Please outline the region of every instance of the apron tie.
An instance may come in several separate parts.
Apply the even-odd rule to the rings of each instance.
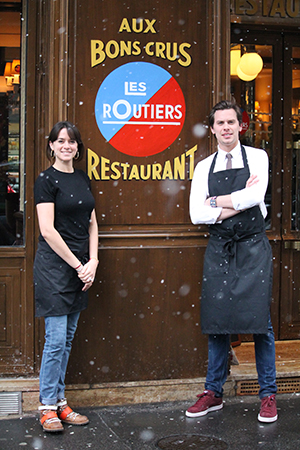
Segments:
[[[224,249],[227,253],[228,255],[232,257],[235,256],[236,252],[236,242],[243,238],[241,237],[236,234],[233,236],[224,243]]]

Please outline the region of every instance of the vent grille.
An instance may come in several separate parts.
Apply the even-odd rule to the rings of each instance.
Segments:
[[[300,392],[300,377],[293,378],[284,378],[276,380],[277,388],[277,393],[295,393]],[[253,380],[247,380],[243,381],[237,381],[237,388],[236,393],[241,396],[246,395],[257,395],[259,391],[259,385],[257,381]]]
[[[21,405],[21,392],[0,392],[0,415],[18,414],[19,416],[22,412]]]

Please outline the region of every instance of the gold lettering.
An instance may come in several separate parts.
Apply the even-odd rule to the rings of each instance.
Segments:
[[[131,41],[126,41],[128,42],[122,41],[120,41],[120,55],[122,58],[125,54],[127,55],[131,55]]]
[[[148,42],[145,47],[145,51],[147,55],[152,56],[154,56],[154,51],[150,50],[150,47],[154,45],[154,42]]]
[[[151,31],[151,33],[156,34],[156,31],[153,26],[154,26],[154,25],[156,21],[156,19],[153,19],[150,23],[149,19],[145,19],[147,26],[147,27],[144,31],[144,33],[149,33],[147,32]]]
[[[109,171],[109,167],[106,166],[110,164],[110,160],[103,157],[101,157],[101,180],[109,180],[109,176],[105,173]]]
[[[293,18],[298,16],[300,11],[299,4],[299,0],[287,0],[286,3],[286,8],[288,16]],[[293,9],[292,4],[293,2],[294,7]]]
[[[134,179],[138,180],[140,179],[139,174],[138,168],[136,164],[134,164],[131,169],[130,174],[128,178],[130,180]]]
[[[123,32],[124,31],[128,32],[129,34],[131,31],[131,30],[127,19],[125,17],[124,20],[123,18],[119,29],[119,33]]]
[[[244,0],[236,0],[235,3],[235,10],[236,14],[244,14]]]
[[[178,62],[181,66],[186,67],[190,65],[192,60],[191,56],[184,50],[185,46],[186,48],[190,48],[191,46],[191,44],[187,43],[181,43],[179,47],[179,52],[182,56],[186,58],[186,61],[184,61],[180,58],[179,57]]]
[[[119,54],[119,45],[117,41],[113,40],[110,40],[106,45],[106,53],[108,57],[112,59],[116,58]],[[111,51],[111,48],[114,47],[114,51]]]
[[[181,157],[176,157],[174,160],[174,179],[177,180],[178,178],[182,180],[185,178],[185,153],[179,156]]]
[[[172,44],[169,42],[167,42],[166,45],[166,55],[167,59],[171,61],[175,61],[177,57],[177,43],[174,42],[173,44],[173,54],[171,57],[171,46]]]
[[[116,167],[120,165],[120,163],[118,162],[113,162],[111,165],[111,171],[114,173],[111,175],[111,179],[116,180],[120,178],[121,176],[120,170]]]
[[[156,163],[152,165],[152,180],[159,179],[157,180],[161,180],[161,177],[162,165],[158,163]]]
[[[123,179],[126,180],[127,180],[128,173],[127,169],[131,166],[127,163],[120,163],[120,165],[123,169]]]
[[[179,156],[173,159],[173,165],[171,160],[165,161],[164,165],[158,163],[143,165],[133,164],[132,166],[128,163],[122,163],[117,161],[113,162],[103,156],[99,157],[95,152],[88,148],[87,151],[87,173],[90,179],[101,180],[117,180],[121,178],[124,180],[141,180],[145,181],[150,179],[155,180],[179,180],[177,179],[184,180],[186,175],[187,159],[189,156],[189,168],[188,179],[192,179],[194,174],[195,154],[197,150],[197,144],[195,146]],[[100,175],[99,177],[98,168],[100,162]]]
[[[142,180],[148,180],[150,178],[151,174],[151,166],[149,163],[146,167],[147,167],[147,174],[145,175],[145,166],[143,165],[140,166],[140,176]]]
[[[267,16],[268,16],[269,9],[268,6],[268,0],[263,0],[262,9],[262,15],[266,17]]]
[[[257,13],[258,9],[258,7],[257,0],[247,0],[247,1],[250,5],[253,8],[251,9],[247,9],[247,15],[255,15]]]
[[[189,179],[191,179],[193,178],[194,170],[194,155],[197,150],[197,145],[196,145],[185,153],[187,154],[185,155],[190,156],[189,173]]]
[[[164,43],[160,42],[156,42],[155,50],[155,56],[159,58],[166,59],[166,58],[163,52],[164,52],[165,48],[166,47]]]
[[[132,55],[136,55],[134,56],[140,55],[141,51],[140,46],[139,48],[140,42],[138,41],[134,41],[132,47],[133,45],[133,48]]]
[[[284,2],[284,0],[276,0],[278,1],[274,1],[272,7],[270,14],[271,17],[274,17],[276,13],[280,14],[281,17],[286,17],[285,7]]]
[[[167,177],[168,178],[172,180],[173,180],[173,174],[171,166],[171,162],[169,160],[165,162],[164,168],[162,176],[162,178],[164,181]]]
[[[141,33],[143,30],[143,19],[137,19],[133,18],[132,21],[132,28],[135,33]],[[137,23],[139,26],[139,28],[137,28]]]
[[[100,178],[99,173],[98,173],[96,168],[99,164],[99,156],[94,152],[90,149],[88,147],[87,152],[87,173],[89,178],[92,179],[92,176],[94,176],[95,180],[100,180]]]
[[[104,44],[101,40],[91,40],[91,67],[93,67],[99,64],[104,61],[106,56],[104,50],[103,52]]]

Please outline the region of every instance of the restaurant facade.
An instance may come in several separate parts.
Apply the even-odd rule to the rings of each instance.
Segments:
[[[38,399],[38,376],[44,337],[43,320],[35,318],[34,304],[33,263],[39,234],[33,195],[34,182],[39,173],[48,167],[45,144],[50,130],[57,121],[66,119],[78,125],[86,149],[85,156],[77,166],[85,171],[91,180],[99,228],[99,265],[95,282],[90,291],[88,309],[82,312],[70,359],[67,377],[68,391],[78,406],[183,399],[193,396],[205,378],[207,363],[207,339],[200,329],[200,302],[203,259],[208,239],[208,227],[191,225],[189,214],[189,192],[195,164],[216,150],[208,125],[208,114],[214,104],[223,99],[235,99],[243,111],[242,143],[267,150],[270,161],[270,178],[266,198],[268,213],[266,220],[267,234],[273,250],[274,270],[272,317],[276,341],[300,339],[300,198],[298,157],[300,146],[300,0],[144,0],[104,1],[94,0],[28,0],[7,2],[0,0],[0,353],[0,391],[20,395],[23,410],[35,409]],[[247,55],[254,56],[259,64],[243,65]],[[251,341],[252,336],[240,336],[241,340]]]

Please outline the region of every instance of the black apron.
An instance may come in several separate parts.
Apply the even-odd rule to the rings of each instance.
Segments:
[[[219,224],[209,225],[210,237],[205,254],[203,276],[201,304],[201,324],[202,332],[206,334],[230,334],[253,333],[258,334],[267,333],[268,327],[269,311],[272,293],[272,274],[273,268],[271,247],[265,232],[265,223],[260,209],[257,205],[223,221]],[[250,175],[245,148],[241,146],[244,168],[226,170],[214,173],[214,169],[217,153],[214,158],[210,170],[208,180],[209,196],[215,196],[226,195],[244,188]]]
[[[38,245],[34,263],[34,279],[35,291],[36,317],[58,316],[70,314],[79,312],[87,308],[88,302],[88,295],[87,291],[82,291],[84,284],[79,278],[77,272],[55,253],[45,241],[41,241]],[[71,250],[78,258],[83,265],[89,260],[89,239],[81,241],[67,242]]]

